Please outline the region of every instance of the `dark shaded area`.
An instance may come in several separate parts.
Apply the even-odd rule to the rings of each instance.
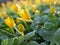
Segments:
[[[14,0],[0,0],[0,5],[1,7],[1,3],[5,3],[5,5],[7,1],[11,1],[12,2]]]
[[[0,0],[0,5],[2,3],[6,3],[8,1],[14,1],[12,0]]]
[[[0,0],[0,5],[3,1],[5,4],[7,0]]]
[[[8,1],[14,1],[12,0],[0,0],[0,5],[2,3],[6,3]],[[20,0],[16,0],[18,1]]]
[[[1,3],[5,3],[5,5],[7,1],[9,1],[13,2],[13,0],[0,0],[0,5],[1,7]],[[18,1],[20,0],[16,0]]]

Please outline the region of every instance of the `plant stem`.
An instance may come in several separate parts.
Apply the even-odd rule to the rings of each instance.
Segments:
[[[16,36],[14,35],[13,34],[1,29],[0,30],[1,31],[12,36]]]
[[[11,28],[13,34],[15,35],[13,28]]]
[[[27,30],[29,30],[28,26],[24,20],[25,27],[26,25]]]
[[[25,35],[21,32],[15,27],[14,28],[17,32],[23,36]]]

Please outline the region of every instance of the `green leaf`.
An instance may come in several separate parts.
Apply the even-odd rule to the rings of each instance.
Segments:
[[[22,36],[18,37],[15,37],[14,40],[14,44],[12,45],[19,45],[26,39]]]
[[[34,20],[36,23],[42,23],[46,22],[50,20],[47,15],[43,15],[45,16],[36,16]]]
[[[44,28],[40,28],[37,32],[40,36],[42,36],[44,40],[49,41],[53,40],[52,39],[52,37],[55,31],[55,29],[48,30]]]
[[[33,31],[25,35],[25,38],[28,39],[29,39],[35,35],[36,30]]]
[[[35,41],[31,41],[26,44],[28,45],[40,45]]]
[[[48,43],[47,42],[43,42],[39,45],[48,45]]]
[[[44,26],[46,29],[51,29],[54,25],[54,24],[50,22],[46,22],[45,21]]]
[[[3,40],[2,39],[1,45],[13,45],[14,39],[12,38],[7,38]]]
[[[50,13],[50,9],[47,9],[42,12],[44,13]]]
[[[25,41],[20,45],[40,45],[35,41]]]
[[[1,40],[3,40],[9,37],[7,36],[2,34],[0,37]]]
[[[40,22],[42,19],[42,17],[38,16],[37,15],[34,19],[34,22],[39,23],[40,23]]]
[[[0,17],[0,25],[1,27],[4,22],[4,19]]]
[[[30,26],[32,30],[37,30],[39,26],[38,27],[38,23],[35,23],[35,22],[30,25]]]
[[[2,39],[1,45],[19,45],[26,39],[22,36],[18,37],[10,38],[7,38],[3,40]]]
[[[52,39],[51,42],[55,44],[59,44],[60,45],[60,27],[54,34]]]
[[[60,43],[56,42],[58,43],[52,43],[54,42],[50,43],[50,45],[60,45]]]

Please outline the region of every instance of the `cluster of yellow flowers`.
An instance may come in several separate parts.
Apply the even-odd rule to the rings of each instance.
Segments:
[[[18,25],[18,29],[16,28],[16,24],[13,18],[13,17],[7,15],[6,10],[5,12],[6,8],[10,7],[8,8],[10,8],[16,12],[18,13],[21,18],[17,18],[17,20],[21,20],[25,22],[25,21],[29,21],[32,22],[30,13],[29,12],[29,7],[31,7],[33,12],[37,14],[40,14],[39,10],[37,10],[37,5],[39,5],[46,4],[50,6],[50,8],[51,13],[56,13],[56,10],[54,6],[51,6],[53,3],[53,5],[58,4],[60,5],[60,1],[56,0],[51,0],[53,1],[49,0],[24,0],[26,1],[22,0],[18,0],[20,1],[15,0],[12,2],[7,1],[7,3],[6,4],[2,3],[0,9],[0,17],[6,18],[5,19],[5,24],[11,28],[15,28],[21,35],[24,35],[23,32],[25,29],[23,25],[24,24],[20,24]],[[22,8],[23,6],[24,8],[25,9]]]

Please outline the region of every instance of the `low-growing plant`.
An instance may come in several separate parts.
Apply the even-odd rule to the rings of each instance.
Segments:
[[[47,0],[42,2],[42,0],[37,0],[38,2],[38,4],[35,0],[35,2],[31,0],[30,2],[30,0],[26,1],[22,1],[18,2],[19,1],[14,0],[13,4],[12,2],[9,2],[5,5],[3,2],[1,5],[0,10],[1,8],[0,13],[0,45],[60,45],[60,11],[59,7],[60,9],[58,1],[56,0],[55,1],[53,0],[52,1],[48,0],[48,3]]]

